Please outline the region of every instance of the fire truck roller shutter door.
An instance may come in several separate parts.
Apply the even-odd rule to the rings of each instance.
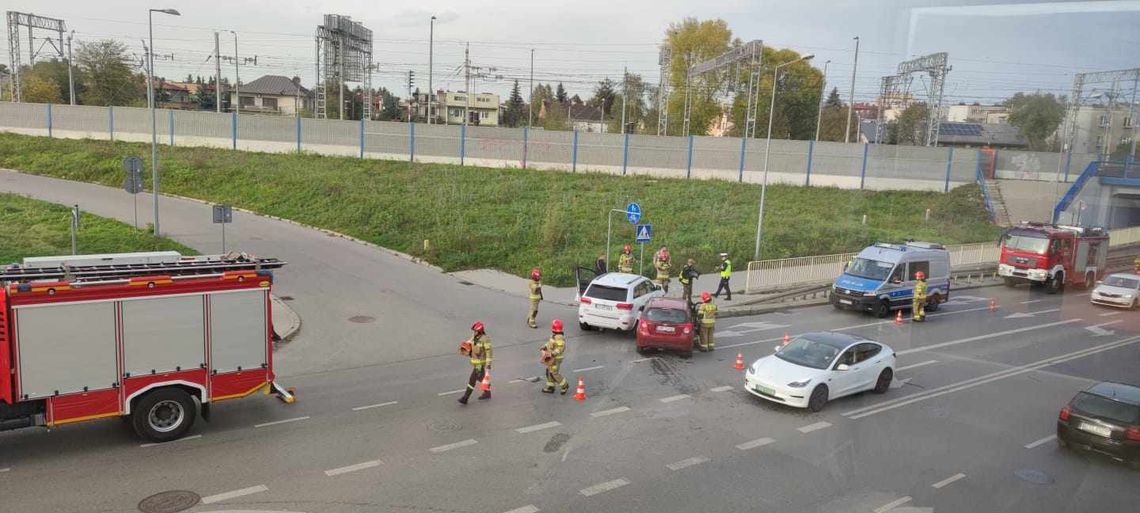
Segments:
[[[123,322],[123,349],[124,371],[132,376],[139,376],[155,372],[159,373],[200,368],[206,361],[204,351],[204,322],[203,297],[199,295],[127,299],[122,302]]]
[[[81,303],[54,303],[16,307],[16,341],[19,358],[19,391],[21,398],[33,399],[84,391],[84,386],[91,390],[110,389],[119,379],[117,368],[117,350],[114,301],[98,301]]]
[[[227,292],[209,293],[211,308],[210,328],[211,338],[210,342],[212,371],[220,373],[256,369],[267,363],[268,331],[266,323],[266,290],[261,289]]]

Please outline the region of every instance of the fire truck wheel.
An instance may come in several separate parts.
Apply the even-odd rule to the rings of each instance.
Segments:
[[[139,436],[149,441],[157,443],[171,441],[182,437],[193,425],[197,414],[194,400],[183,390],[176,388],[163,388],[148,393],[136,402],[132,415],[133,427]]]

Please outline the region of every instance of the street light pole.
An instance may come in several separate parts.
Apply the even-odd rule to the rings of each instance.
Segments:
[[[534,82],[534,49],[531,49],[530,54],[530,93],[528,101],[528,127],[532,126],[533,122],[533,104]]]
[[[427,106],[428,124],[432,124],[432,105],[435,93],[433,87],[432,77],[433,69],[433,55],[434,33],[434,22],[437,18],[433,15],[430,19],[429,36],[429,86]]]
[[[769,114],[769,120],[764,158],[762,188],[759,206],[758,223],[754,256],[754,260],[759,260],[762,231],[766,194],[766,188],[768,180],[768,170],[774,113],[777,84],[780,69],[797,62],[811,60],[815,54],[808,54],[795,60],[775,66],[773,76],[773,84]]]
[[[818,109],[815,137],[815,141],[819,142],[822,116],[822,110],[824,105],[826,93],[826,85],[827,71],[830,60],[827,60],[824,66],[822,83],[821,84],[821,97]]]
[[[72,43],[75,31],[73,29],[69,35],[67,40],[68,64],[68,71],[69,93],[70,105],[76,105],[75,90],[73,75]]]
[[[160,235],[159,214],[159,178],[157,160],[156,100],[154,86],[155,75],[154,71],[153,18],[153,13],[157,12],[180,17],[179,11],[172,9],[148,9],[149,48],[147,54],[147,58],[149,74],[148,81],[148,93],[151,115],[152,143],[152,182],[153,214],[153,232],[156,237]]]
[[[849,102],[844,139],[845,143],[849,142],[850,131],[854,100],[854,92],[859,51],[860,38],[857,35],[854,39],[856,43],[855,50],[855,54],[850,89]]]
[[[240,92],[239,88],[240,80],[240,69],[238,51],[238,37],[236,31],[230,30],[234,37],[234,54],[235,72],[234,95],[234,111],[236,115],[240,115]],[[343,111],[343,103],[342,105],[342,113]]]

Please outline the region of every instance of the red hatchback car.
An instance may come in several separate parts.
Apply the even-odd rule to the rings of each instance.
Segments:
[[[691,356],[693,350],[694,322],[684,300],[675,298],[656,298],[649,301],[644,307],[640,315],[636,335],[636,348],[639,353],[652,349],[670,350],[679,352],[686,357]]]

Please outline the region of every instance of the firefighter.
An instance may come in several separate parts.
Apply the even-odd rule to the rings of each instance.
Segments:
[[[689,258],[680,273],[679,280],[683,287],[683,296],[688,308],[692,309],[692,293],[693,281],[699,277],[699,273],[695,268],[695,259]]]
[[[546,367],[546,384],[542,391],[544,393],[553,394],[556,386],[560,387],[561,394],[565,395],[569,388],[568,382],[560,373],[560,367],[564,358],[565,346],[565,339],[563,331],[563,324],[561,320],[556,319],[551,322],[551,335],[546,344],[542,347],[540,360]]]
[[[712,301],[712,295],[706,291],[701,294],[702,303],[698,309],[698,315],[701,321],[700,332],[700,339],[701,345],[698,349],[703,352],[713,351],[715,349],[714,336],[715,317],[717,311],[717,307]]]
[[[1138,255],[1134,260],[1134,273],[1136,274],[1140,274],[1140,255]]]
[[[925,322],[925,307],[927,299],[927,284],[925,280],[925,275],[922,271],[918,271],[915,275],[916,282],[914,288],[912,303],[912,318],[914,322]]]
[[[721,262],[718,268],[720,279],[715,295],[713,296],[719,298],[719,295],[722,290],[726,293],[726,301],[731,301],[731,291],[729,281],[731,277],[732,267],[731,261],[728,257],[728,253],[724,252],[719,254]]]
[[[471,327],[473,334],[472,338],[461,345],[461,352],[470,357],[470,362],[473,368],[465,392],[457,402],[466,405],[470,396],[475,389],[476,385],[483,380],[485,372],[491,368],[492,356],[491,338],[486,334],[484,323],[476,320]],[[478,398],[480,400],[491,399],[491,394],[489,389],[483,392]]]
[[[633,260],[631,247],[629,244],[625,244],[619,259],[619,272],[626,273],[633,273]]]
[[[544,299],[542,291],[541,280],[541,270],[535,267],[531,272],[529,286],[529,300],[530,304],[527,323],[530,328],[537,328],[536,319],[538,311],[539,303]]]
[[[668,294],[670,278],[669,273],[671,267],[670,260],[670,256],[666,246],[662,246],[654,257],[654,266],[656,270],[656,282],[661,285],[665,293]]]

